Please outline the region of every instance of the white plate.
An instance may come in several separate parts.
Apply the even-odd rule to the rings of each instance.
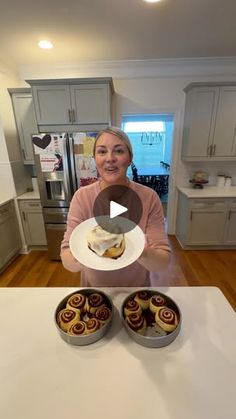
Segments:
[[[96,254],[88,248],[87,239],[87,235],[97,224],[96,218],[90,218],[77,226],[73,231],[70,237],[69,243],[70,249],[74,257],[82,264],[89,268],[106,271],[109,270],[116,270],[127,266],[136,261],[143,251],[145,244],[145,235],[139,226],[137,226],[133,229],[125,234],[125,241],[126,245],[124,253],[117,259],[113,259],[101,257]]]

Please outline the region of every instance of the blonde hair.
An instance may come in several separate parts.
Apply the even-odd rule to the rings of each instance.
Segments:
[[[110,126],[105,129],[101,130],[96,136],[93,148],[93,155],[95,158],[95,153],[97,140],[98,140],[103,133],[109,133],[114,135],[120,139],[127,147],[132,161],[133,157],[133,152],[131,143],[128,136],[124,131],[117,127]]]

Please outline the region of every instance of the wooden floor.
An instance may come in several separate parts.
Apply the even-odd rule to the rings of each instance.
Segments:
[[[216,286],[220,288],[234,309],[236,310],[236,250],[216,250],[186,251],[181,248],[174,236],[169,236],[170,243],[172,248],[172,258],[168,272],[159,275],[156,285],[163,286]],[[80,282],[80,273],[71,273],[65,270],[60,262],[52,261],[49,260],[46,251],[33,251],[26,255],[19,255],[4,272],[0,274],[0,287],[62,287],[79,286]]]

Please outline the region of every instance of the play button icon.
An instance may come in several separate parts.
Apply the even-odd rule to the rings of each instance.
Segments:
[[[123,213],[128,211],[129,210],[125,207],[113,201],[110,201],[110,217],[111,219],[120,215],[123,214]]]
[[[93,208],[93,213],[98,225],[110,233],[127,233],[137,226],[142,216],[143,206],[138,194],[130,187],[122,185],[113,185],[115,186],[110,186],[104,189],[100,192],[95,200]]]

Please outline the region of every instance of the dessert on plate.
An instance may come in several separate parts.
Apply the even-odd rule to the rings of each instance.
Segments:
[[[88,233],[87,238],[88,247],[99,256],[104,257],[113,258],[111,259],[116,259],[122,255],[125,249],[125,241],[124,234],[120,233],[111,233],[105,230],[100,226],[96,226]]]

